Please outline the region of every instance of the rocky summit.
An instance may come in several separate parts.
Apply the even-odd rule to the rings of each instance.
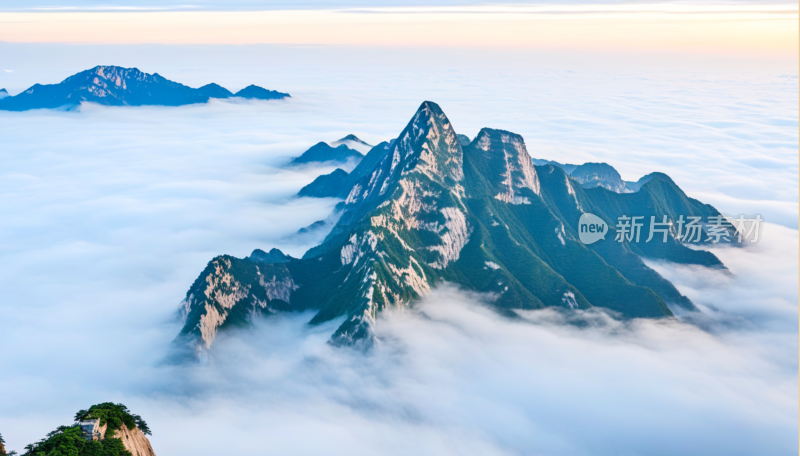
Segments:
[[[344,318],[330,340],[335,344],[371,344],[377,340],[372,328],[376,318],[386,308],[408,306],[442,282],[450,282],[468,290],[489,293],[497,310],[507,315],[518,309],[560,308],[565,310],[601,307],[619,318],[660,318],[673,316],[673,311],[696,311],[693,303],[641,259],[652,258],[716,268],[725,268],[711,252],[687,248],[671,230],[667,242],[640,243],[616,242],[613,237],[587,246],[579,240],[578,221],[584,213],[592,213],[613,228],[621,215],[645,215],[643,233],[648,233],[650,216],[719,216],[715,208],[688,197],[666,174],[652,173],[636,192],[618,193],[598,185],[586,189],[560,167],[550,164],[534,166],[522,137],[511,132],[484,128],[473,140],[457,135],[445,113],[434,102],[424,102],[395,140],[376,145],[358,165],[352,178],[341,177],[334,183],[348,188],[335,190],[344,200],[337,209],[341,215],[323,243],[297,259],[279,253],[258,251],[244,260],[226,255],[214,258],[191,286],[182,306],[185,323],[176,343],[200,353],[211,348],[219,331],[247,324],[257,317],[283,312],[315,310],[311,325]]]

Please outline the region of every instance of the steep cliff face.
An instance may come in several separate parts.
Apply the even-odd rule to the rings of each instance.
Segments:
[[[182,304],[182,312],[185,323],[183,334],[200,340],[200,348],[210,348],[214,341],[218,332],[221,327],[241,325],[250,321],[257,315],[290,310],[291,294],[297,288],[287,267],[286,257],[273,264],[260,261],[261,256],[254,252],[253,259],[243,260],[228,256],[220,256],[211,261],[204,272],[195,282]]]
[[[108,424],[100,425],[100,419],[80,422],[81,426],[87,439],[96,440],[102,440],[108,438],[116,438],[121,440],[127,450],[131,452],[132,456],[156,456],[148,439],[141,430],[136,427],[129,429],[124,423],[115,431],[108,431]]]
[[[494,199],[512,204],[531,204],[533,196],[528,194],[540,195],[540,184],[537,172],[531,161],[522,137],[513,133],[485,128],[481,130],[476,138],[473,146],[477,153],[475,159],[485,162],[481,165],[486,169],[484,176],[491,184],[494,190]]]
[[[626,186],[627,183],[622,180],[618,172],[611,166],[605,163],[585,163],[575,168],[569,175],[581,184],[585,188],[593,188],[600,187],[618,193],[630,193],[632,190]]]
[[[132,456],[156,456],[148,438],[139,429],[135,427],[130,431],[124,423],[119,430],[115,431],[113,437],[120,439],[123,443],[126,449],[131,452]]]
[[[458,259],[470,236],[463,199],[463,151],[448,118],[435,103],[425,102],[372,170],[353,185],[345,201],[344,212],[336,226],[321,246],[308,252],[304,257],[308,259],[327,251],[338,251],[341,267],[350,270],[332,296],[332,301],[324,302],[312,323],[320,323],[346,314],[347,319],[332,337],[336,343],[349,343],[372,338],[371,325],[378,312],[388,306],[406,306],[411,300],[428,292],[433,284],[441,278],[441,271]]]
[[[693,304],[670,283],[641,261],[646,256],[708,266],[722,266],[713,254],[689,249],[672,235],[670,242],[643,246],[609,240],[588,246],[579,242],[578,221],[583,213],[593,213],[613,227],[615,217],[628,210],[642,216],[715,215],[718,211],[686,196],[667,176],[654,174],[643,180],[639,192],[622,194],[602,188],[585,189],[561,168],[552,165],[534,166],[521,136],[502,130],[484,129],[469,143],[459,138],[449,120],[437,104],[425,101],[395,140],[375,147],[351,174],[346,191],[337,190],[344,200],[337,209],[342,215],[322,244],[309,250],[302,259],[288,258],[273,263],[256,261],[263,254],[240,260],[226,255],[213,259],[186,295],[184,306],[186,321],[179,340],[204,350],[212,346],[216,334],[227,326],[246,324],[252,317],[281,311],[316,310],[311,325],[345,317],[331,339],[336,344],[374,343],[372,324],[384,308],[407,306],[445,280],[471,290],[491,293],[498,309],[533,309],[552,306],[567,309],[605,307],[625,318],[658,318],[672,315],[669,305],[694,310]]]

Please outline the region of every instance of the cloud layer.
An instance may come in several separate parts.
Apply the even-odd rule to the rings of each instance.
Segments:
[[[622,324],[597,311],[570,318],[550,310],[521,312],[518,320],[501,317],[484,306],[486,297],[442,286],[412,310],[390,312],[378,321],[377,330],[383,342],[369,355],[332,348],[324,342],[336,325],[310,329],[304,325],[311,315],[298,315],[262,321],[254,329],[223,336],[208,365],[158,373],[178,383],[150,392],[154,396],[141,406],[155,411],[156,423],[169,429],[170,436],[153,438],[171,452],[259,454],[263,451],[297,454],[548,454],[552,455],[683,454],[793,454],[797,449],[797,355],[796,258],[778,251],[797,247],[796,231],[771,226],[771,241],[748,251],[722,251],[734,274],[694,269],[681,287],[702,305],[715,307],[705,314],[704,329],[679,321],[634,321]],[[211,427],[227,438],[198,437],[197,430]],[[761,284],[758,299],[749,291],[754,282]],[[758,268],[768,260],[775,265]],[[677,268],[675,276],[688,272]]]
[[[681,74],[458,71],[398,72],[395,67],[364,74],[333,66],[322,78],[298,62],[270,73],[266,86],[292,92],[289,102],[221,102],[177,108],[107,108],[86,105],[78,112],[0,113],[0,204],[5,214],[0,220],[0,319],[5,323],[0,338],[0,432],[16,451],[71,418],[78,409],[106,400],[123,401],[150,423],[157,454],[395,454],[792,454],[797,452],[797,230],[769,224],[763,241],[753,249],[717,251],[733,275],[653,264],[704,309],[704,316],[686,316],[684,322],[613,322],[600,313],[586,313],[579,322],[550,311],[521,313],[517,321],[498,317],[482,305],[485,298],[443,286],[413,310],[388,314],[377,326],[384,342],[368,357],[325,344],[335,325],[307,328],[308,315],[289,315],[260,322],[254,329],[223,336],[208,366],[163,366],[166,347],[177,332],[176,305],[209,259],[222,252],[244,257],[254,248],[278,247],[298,256],[316,240],[286,236],[327,215],[336,201],[292,198],[296,191],[326,169],[284,170],[279,166],[319,140],[334,140],[352,132],[373,144],[397,134],[424,98],[440,102],[459,132],[474,136],[483,125],[523,133],[533,156],[569,162],[608,161],[628,180],[657,169],[668,173],[690,194],[730,212],[761,212],[769,220],[796,227],[797,202],[796,121],[796,77]],[[262,72],[167,67],[180,82],[217,82],[232,89]]]

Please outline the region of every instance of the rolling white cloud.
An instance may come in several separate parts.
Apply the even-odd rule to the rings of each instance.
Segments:
[[[161,74],[196,86],[213,80],[232,89],[252,82],[292,93],[289,102],[221,102],[176,108],[110,108],[86,105],[77,112],[0,113],[0,208],[0,286],[5,291],[0,307],[4,329],[0,334],[0,428],[11,449],[21,450],[89,404],[110,400],[126,403],[149,422],[158,454],[327,454],[655,454],[785,454],[797,452],[797,116],[797,76],[572,72],[560,71],[451,71],[435,66],[424,74],[390,68],[356,72],[344,67],[329,68],[324,77],[297,62],[264,75],[254,67],[215,65],[223,58],[210,52],[208,66],[187,70],[178,61]],[[502,319],[481,305],[484,298],[443,286],[411,311],[389,313],[377,326],[384,342],[369,357],[325,344],[333,326],[307,328],[308,315],[289,315],[262,321],[253,329],[223,336],[208,366],[176,367],[160,363],[180,325],[174,319],[179,301],[209,259],[222,252],[244,257],[253,249],[277,247],[298,256],[316,240],[287,237],[299,228],[326,217],[336,201],[292,198],[299,188],[327,169],[285,170],[280,165],[319,140],[332,141],[352,132],[373,144],[396,135],[424,98],[439,102],[459,132],[473,136],[485,125],[522,133],[533,156],[566,162],[607,161],[628,180],[656,170],[668,173],[690,194],[729,212],[761,212],[769,222],[763,242],[751,249],[722,249],[718,253],[733,274],[652,264],[704,309],[705,317],[683,322],[614,322],[595,312],[584,315],[588,325],[563,324],[564,317],[551,311],[521,313],[519,320]]]

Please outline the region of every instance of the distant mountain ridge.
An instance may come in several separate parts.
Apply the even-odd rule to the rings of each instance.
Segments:
[[[635,182],[627,181],[623,181],[617,170],[607,163],[598,163],[588,162],[581,165],[565,164],[549,160],[537,159],[533,158],[532,162],[538,166],[551,165],[556,166],[564,170],[571,178],[575,180],[584,188],[591,188],[600,187],[618,193],[630,193],[638,191],[642,186],[651,179],[651,175],[647,175]]]
[[[338,168],[329,174],[319,176],[311,183],[305,186],[299,191],[298,196],[324,197],[334,197],[345,198],[357,181],[369,173],[373,171],[374,167],[385,157],[393,143],[387,142],[382,142],[371,149],[350,173]]]
[[[370,344],[376,341],[372,327],[377,316],[386,308],[409,306],[442,281],[495,297],[492,305],[501,313],[512,314],[517,309],[561,308],[565,310],[601,307],[622,318],[660,318],[673,316],[673,310],[696,311],[696,306],[667,280],[646,265],[642,258],[654,258],[714,268],[725,268],[711,252],[688,248],[669,231],[666,242],[638,243],[608,239],[587,246],[578,240],[578,221],[583,214],[592,213],[613,228],[619,215],[643,215],[643,233],[648,231],[650,216],[717,216],[720,212],[689,197],[666,175],[654,172],[636,193],[617,193],[602,187],[584,188],[557,165],[534,166],[522,137],[507,131],[484,128],[468,143],[456,133],[442,109],[434,102],[424,102],[395,140],[375,146],[351,173],[327,177],[343,180],[337,194],[345,200],[336,208],[339,218],[322,244],[307,251],[300,259],[269,253],[280,262],[263,261],[263,251],[243,260],[225,254],[214,258],[191,286],[182,305],[184,325],[176,341],[177,346],[191,349],[195,356],[211,348],[219,330],[248,324],[257,316],[281,312],[315,310],[312,326],[339,318],[345,319],[331,337],[332,344]],[[598,175],[590,165],[587,176]]]
[[[325,142],[319,142],[311,147],[298,157],[291,160],[290,165],[300,165],[312,163],[317,163],[334,162],[343,164],[351,160],[358,162],[365,156],[357,151],[352,149],[345,144],[341,144],[336,147],[331,146]]]
[[[126,68],[115,66],[98,66],[69,77],[57,84],[36,84],[16,96],[0,97],[0,110],[18,111],[47,108],[74,108],[82,102],[91,102],[111,106],[139,106],[148,105],[177,106],[198,103],[206,103],[211,98],[224,98],[237,97],[259,99],[283,99],[291,96],[289,94],[265,89],[251,85],[234,94],[228,90],[214,83],[195,89],[167,79],[157,74],[144,73],[136,68]]]
[[[332,143],[333,146],[345,145],[352,149],[362,153],[370,150],[373,146],[362,140],[353,134],[349,134],[344,137]]]

